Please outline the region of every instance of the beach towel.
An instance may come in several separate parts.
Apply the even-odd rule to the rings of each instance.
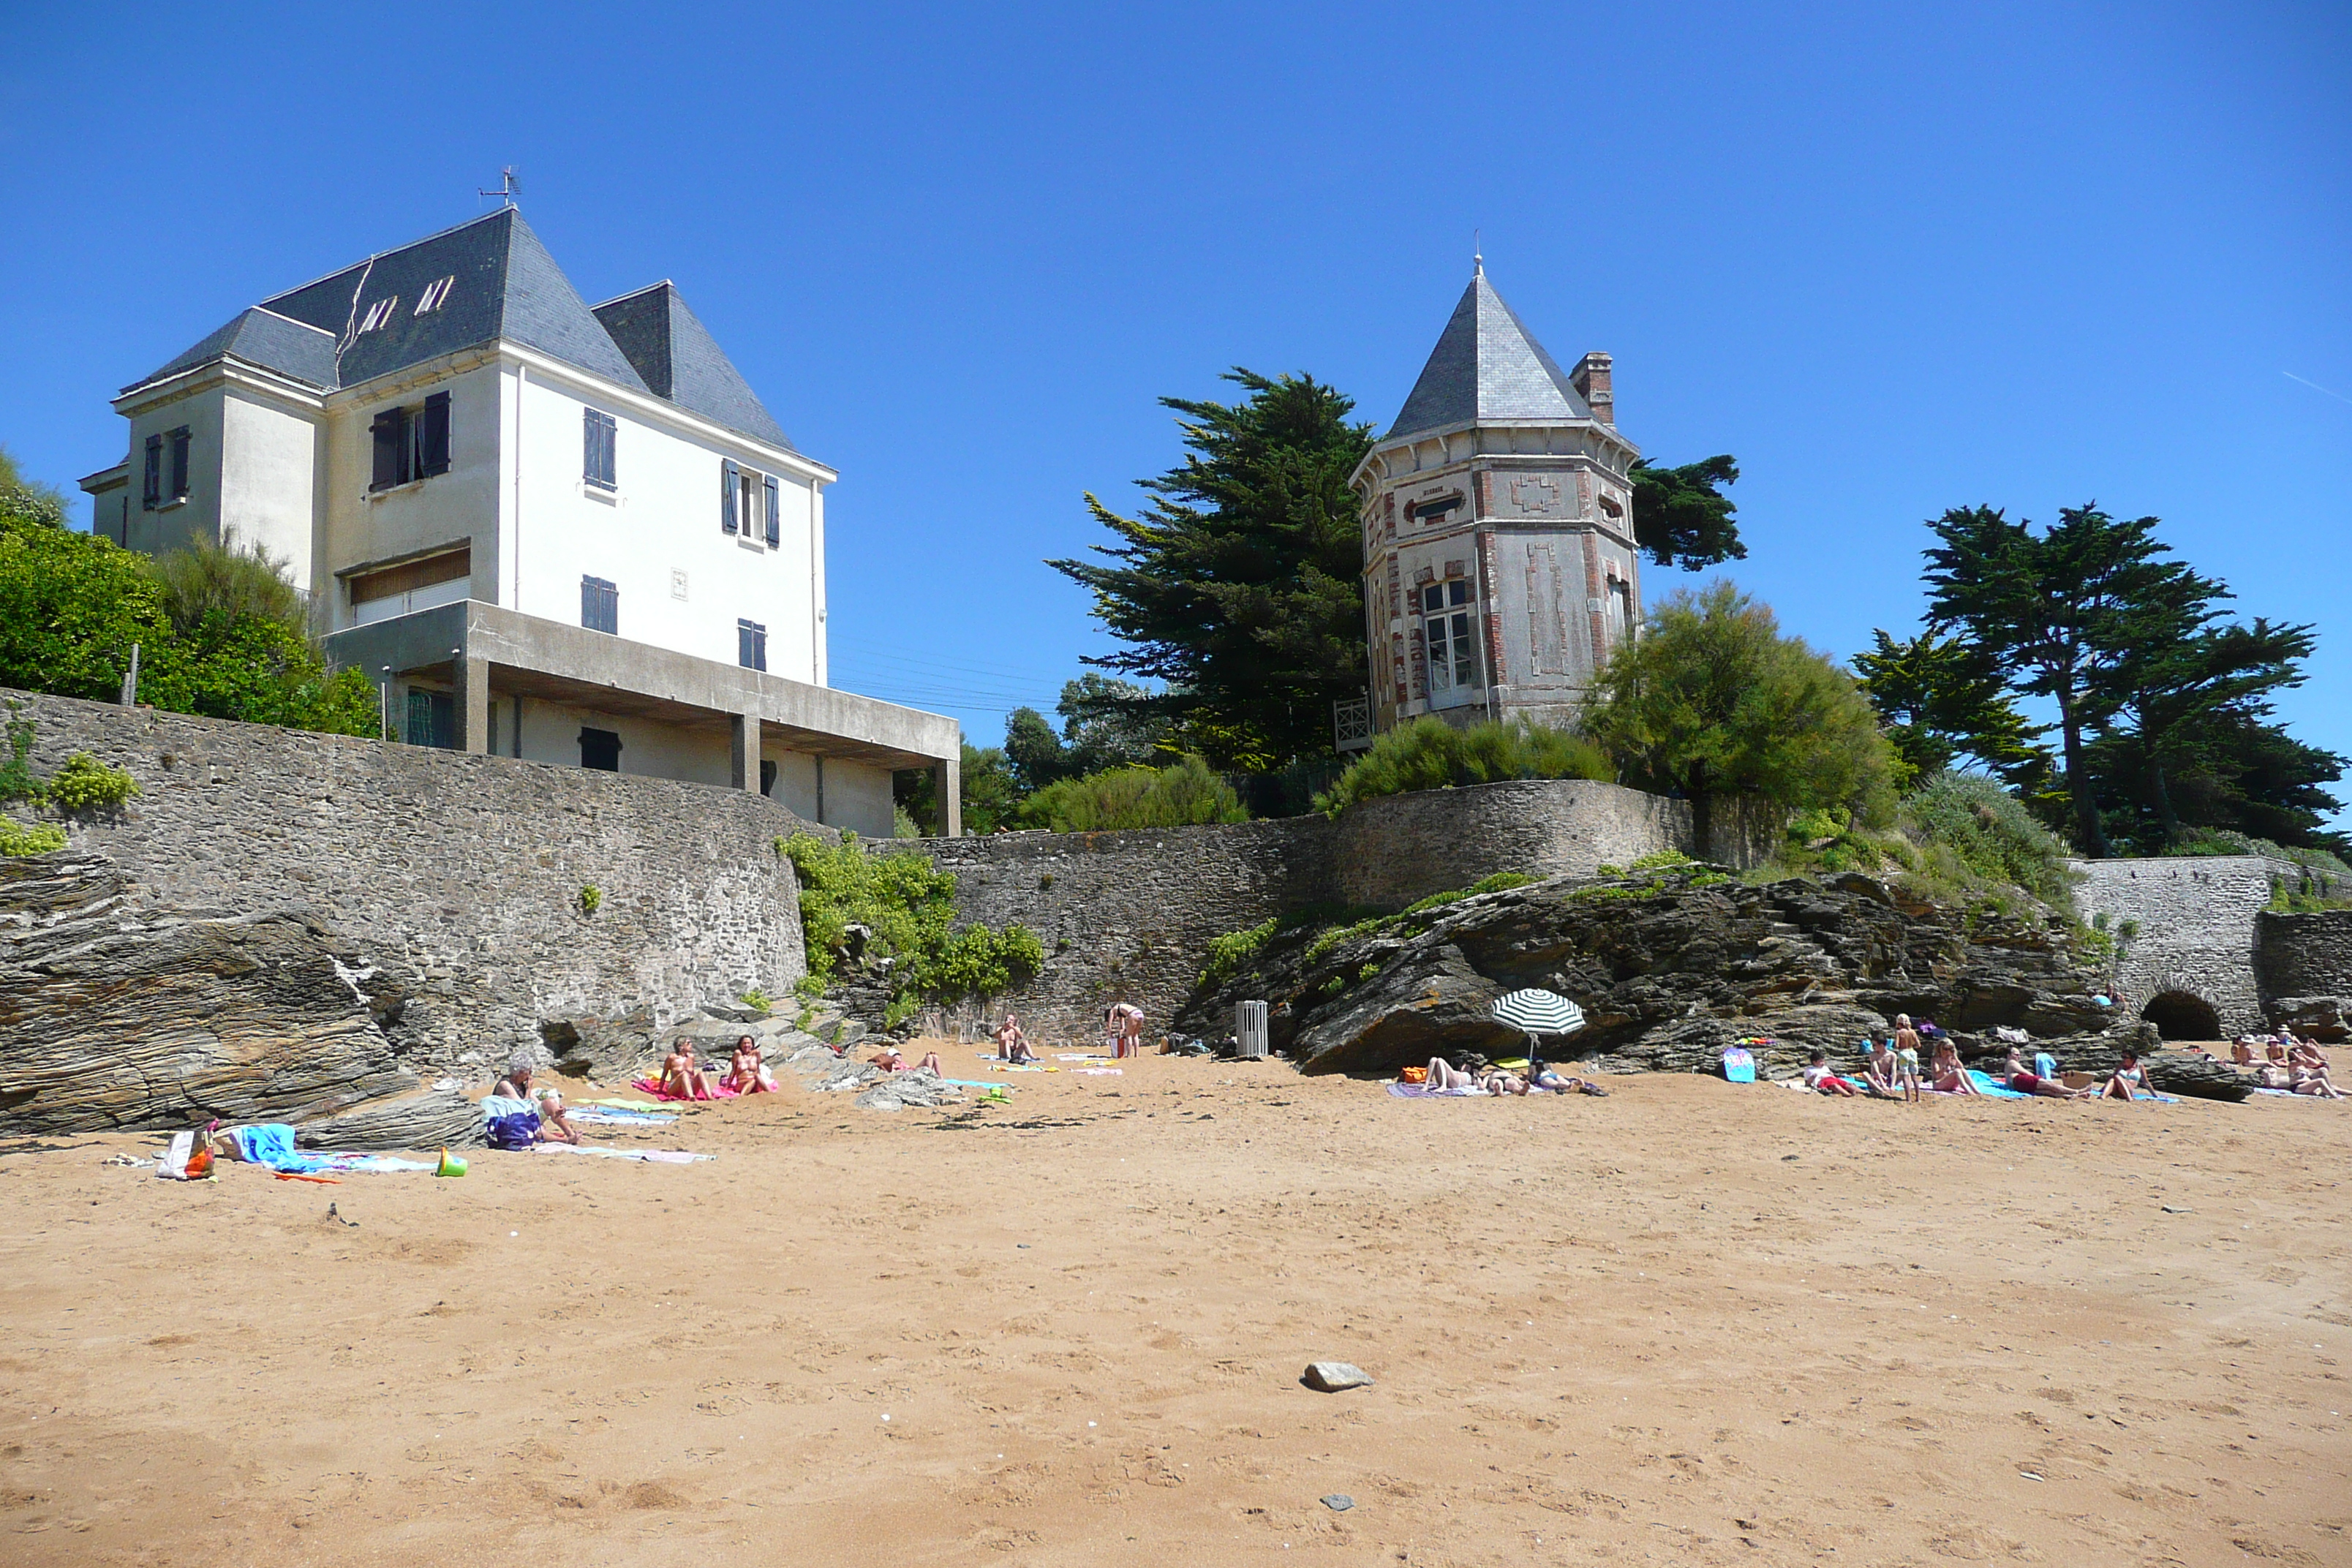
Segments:
[[[715,1159],[716,1155],[668,1150],[630,1150],[579,1145],[558,1142],[547,1142],[531,1145],[533,1152],[544,1153],[567,1153],[638,1161],[646,1163],[687,1163]]]
[[[1118,1059],[1114,1057],[1097,1054],[1056,1054],[1055,1060],[1065,1062],[1086,1063],[1104,1063]]]
[[[622,1100],[614,1098],[601,1098],[577,1101],[581,1105],[604,1108],[626,1111],[656,1112],[661,1110],[660,1103],[652,1101]]]
[[[1091,1067],[1074,1069],[1079,1074],[1089,1076],[1123,1076],[1123,1069],[1110,1067]]]
[[[1447,1089],[1433,1089],[1423,1084],[1391,1083],[1386,1086],[1389,1095],[1401,1098],[1458,1098],[1485,1096],[1486,1092],[1475,1087]]]
[[[667,1091],[657,1080],[647,1078],[641,1078],[632,1081],[632,1087],[660,1100],[675,1102],[689,1101],[697,1100],[719,1100],[737,1097],[738,1091],[721,1085],[714,1085],[709,1096],[698,1097],[674,1094]]]
[[[1969,1076],[1980,1093],[1990,1098],[2015,1100],[2029,1100],[2036,1097],[2028,1093],[2011,1089],[2005,1083],[1980,1070],[1969,1068]]]
[[[659,1126],[673,1123],[679,1119],[677,1113],[627,1110],[604,1106],[592,1108],[567,1108],[566,1116],[569,1121],[595,1124],[625,1126]]]

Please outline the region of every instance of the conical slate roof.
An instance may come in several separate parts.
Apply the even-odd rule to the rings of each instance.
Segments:
[[[668,280],[593,307],[596,317],[652,392],[727,427],[788,450],[796,450],[751,388]]]
[[[1465,292],[1386,439],[1481,422],[1592,419],[1592,413],[1566,374],[1536,340],[1487,280],[1481,267]]]

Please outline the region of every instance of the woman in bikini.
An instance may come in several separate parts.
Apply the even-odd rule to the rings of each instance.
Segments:
[[[870,1059],[870,1064],[877,1067],[887,1073],[895,1073],[911,1070],[926,1070],[939,1076],[944,1077],[943,1067],[936,1052],[928,1053],[911,1068],[902,1055],[893,1047],[886,1047],[877,1056]]]
[[[695,1060],[695,1049],[691,1039],[680,1037],[675,1041],[672,1053],[664,1058],[658,1079],[661,1092],[665,1097],[678,1100],[708,1100],[717,1098],[708,1069],[699,1067]]]
[[[1931,1086],[1938,1091],[1968,1095],[1981,1095],[1981,1091],[1963,1067],[1955,1047],[1948,1039],[1936,1046],[1933,1058]]]
[[[728,1072],[720,1080],[721,1086],[740,1095],[761,1092],[776,1092],[776,1086],[771,1071],[766,1067],[753,1037],[746,1035],[739,1037],[730,1062]]]
[[[2104,1086],[2095,1091],[2099,1098],[2111,1098],[2128,1101],[2140,1099],[2154,1100],[2159,1098],[2148,1081],[2146,1068],[2140,1062],[2135,1051],[2123,1050],[2121,1063]]]

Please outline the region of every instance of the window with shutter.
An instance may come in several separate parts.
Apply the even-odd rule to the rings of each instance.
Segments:
[[[171,467],[171,497],[175,500],[184,498],[190,490],[190,459],[192,435],[190,427],[183,426],[170,432]]]
[[[585,409],[583,413],[583,483],[610,491],[616,488],[615,457],[616,440],[616,421],[610,416],[593,409]]]
[[[739,619],[739,664],[743,668],[764,672],[767,668],[767,633],[764,625],[746,619]]]
[[[371,490],[384,490],[409,481],[408,420],[405,409],[388,409],[376,416],[371,426],[373,447]]]
[[[436,393],[428,395],[415,425],[415,472],[417,477],[436,476],[446,472],[450,465],[450,395],[446,393]]]
[[[617,588],[611,581],[583,575],[582,582],[582,624],[584,628],[617,636]]]
[[[162,500],[162,456],[163,438],[160,436],[150,436],[145,443],[142,492],[142,510],[154,510]]]
[[[722,460],[722,530],[730,534],[738,532],[737,495],[739,474],[738,466],[731,460]]]
[[[772,476],[764,479],[764,495],[765,542],[771,548],[779,546],[781,542],[781,529],[779,512],[779,481]]]

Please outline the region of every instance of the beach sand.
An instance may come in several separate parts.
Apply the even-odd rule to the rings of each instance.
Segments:
[[[55,1564],[987,1564],[2067,1563],[2352,1563],[2352,1299],[2347,1293],[2352,1107],[2266,1098],[2238,1107],[1944,1101],[1915,1109],[1676,1077],[1615,1078],[1606,1099],[1414,1101],[1283,1067],[1147,1058],[1115,1077],[1021,1073],[1010,1107],[884,1115],[803,1091],[695,1110],[662,1133],[602,1141],[716,1152],[692,1167],[474,1151],[469,1176],[353,1175],[329,1188],[231,1165],[213,1184],[181,1185],[101,1161],[154,1139],[108,1136],[0,1155],[0,1563]],[[1311,1358],[1357,1362],[1377,1386],[1325,1395],[1298,1382]],[[989,1077],[971,1047],[941,1047],[958,1077]]]

